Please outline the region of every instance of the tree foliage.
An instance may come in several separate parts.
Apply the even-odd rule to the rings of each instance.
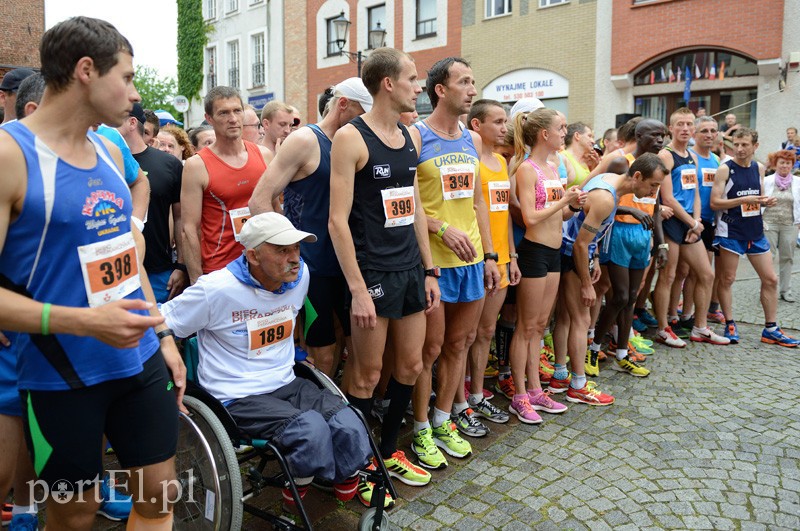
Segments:
[[[174,78],[168,77],[161,77],[156,69],[146,66],[137,66],[134,82],[135,86],[142,100],[141,103],[143,108],[154,110],[165,110],[170,112],[174,116],[179,119],[178,114],[172,103],[174,96],[177,95],[177,84]]]
[[[180,94],[192,99],[199,97],[203,82],[203,73],[204,51],[207,41],[208,26],[204,20],[202,10],[202,0],[177,0],[178,12],[178,36],[177,40],[178,62],[178,90]]]

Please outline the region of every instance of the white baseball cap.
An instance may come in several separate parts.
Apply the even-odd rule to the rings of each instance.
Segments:
[[[369,112],[373,104],[373,99],[362,81],[359,77],[351,77],[341,82],[334,87],[334,98],[339,97],[345,97],[349,100],[360,103],[365,112]]]
[[[513,106],[510,112],[510,118],[513,120],[518,113],[529,113],[546,106],[537,98],[530,97],[532,98],[524,98],[517,101]]]
[[[317,238],[314,234],[297,230],[285,216],[274,212],[269,212],[252,216],[246,221],[239,234],[241,244],[247,249],[252,249],[265,242],[277,245],[291,245],[301,241],[316,242]]]

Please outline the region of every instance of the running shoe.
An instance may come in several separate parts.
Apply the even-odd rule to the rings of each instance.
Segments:
[[[636,377],[646,377],[650,374],[650,370],[642,367],[632,360],[630,356],[628,356],[621,360],[616,360],[612,367],[615,371],[624,372]]]
[[[672,329],[668,326],[663,330],[658,331],[655,337],[656,341],[670,347],[677,348],[684,348],[687,344],[675,334]]]
[[[596,377],[600,375],[598,357],[599,351],[594,351],[591,349],[587,349],[585,363],[585,371],[588,376]]]
[[[497,377],[499,373],[498,369],[493,366],[492,365],[487,363],[487,365],[484,372],[484,378],[493,378]]]
[[[406,484],[412,486],[423,486],[429,483],[431,479],[431,474],[425,470],[415,465],[408,460],[403,451],[396,450],[389,459],[384,459],[384,463],[390,476],[394,477]]]
[[[707,321],[708,321],[720,324],[724,324],[726,320],[723,313],[719,308],[713,312],[709,311],[707,314]]]
[[[483,388],[482,391],[483,397],[488,400],[494,399],[494,394],[487,389]],[[470,397],[470,382],[465,380],[464,387],[465,393],[465,397]]]
[[[595,382],[591,381],[587,381],[586,385],[581,389],[575,389],[570,387],[567,393],[566,399],[571,402],[578,403],[582,403],[594,406],[607,406],[613,404],[614,400],[613,396],[602,393],[597,388]]]
[[[12,513],[13,505],[9,503],[4,503],[0,509],[0,523],[3,527],[8,526],[12,518]]]
[[[498,381],[495,385],[495,390],[503,395],[510,400],[513,399],[515,392],[515,387],[513,379],[510,375],[506,378],[498,378]]]
[[[681,339],[689,339],[690,335],[690,331],[685,329],[681,324],[681,320],[677,319],[670,320],[669,325],[674,335]]]
[[[361,503],[367,507],[370,507],[375,485],[373,482],[368,481],[362,476],[360,476],[358,491],[358,496]],[[395,505],[395,501],[388,491],[385,493],[384,508],[389,509]],[[373,471],[377,469],[376,464],[372,463],[367,468],[368,470]]]
[[[426,428],[415,433],[411,446],[412,450],[418,457],[420,463],[423,467],[431,469],[444,469],[448,464],[446,459],[434,442],[431,428]]]
[[[687,331],[691,334],[691,331],[694,326],[695,322],[694,315],[687,318],[679,317],[679,323],[680,327]]]
[[[691,341],[698,342],[705,342],[714,345],[727,345],[731,343],[730,339],[715,333],[711,328],[707,327],[703,330],[693,327],[691,335]]]
[[[509,419],[509,415],[504,411],[500,409],[485,399],[480,402],[472,406],[471,406],[474,417],[483,418],[492,422],[499,423],[506,423]]]
[[[556,401],[551,398],[551,393],[547,390],[545,390],[540,393],[532,394],[529,390],[528,394],[528,398],[531,405],[536,411],[544,411],[553,414],[559,414],[564,412],[567,410],[567,406]]]
[[[461,458],[467,457],[471,455],[472,451],[471,445],[460,436],[454,423],[450,422],[444,422],[441,426],[432,428],[434,443],[448,454],[454,457]]]
[[[655,351],[650,344],[649,346],[645,340],[640,336],[636,336],[629,339],[629,347],[646,356],[654,354]]]
[[[545,355],[542,354],[540,358],[539,371],[540,384],[545,385],[549,384],[555,369],[554,368],[547,359]]]
[[[645,332],[648,328],[648,326],[639,319],[637,315],[634,315],[633,318],[632,325],[634,329],[635,330],[639,332]]]
[[[527,394],[519,398],[515,397],[509,406],[509,411],[517,416],[517,417],[522,423],[531,424],[539,424],[543,422],[541,417],[532,406],[530,402]]]
[[[634,331],[632,335],[629,337],[634,337],[639,339],[642,343],[650,347],[654,346],[653,345],[653,341],[643,336],[641,333]]]
[[[555,358],[551,357],[554,352],[554,346],[553,337],[552,333],[548,333],[543,336],[544,348],[549,352],[548,357],[550,362],[553,363]]]
[[[729,339],[731,344],[738,344],[740,337],[739,338],[738,328],[734,321],[729,323],[730,324],[726,324],[725,329],[723,335],[724,337]]]
[[[784,334],[779,326],[775,331],[770,332],[766,328],[762,331],[761,342],[771,344],[776,344],[784,347],[795,348],[800,345],[800,341]]]
[[[457,414],[450,417],[451,421],[461,433],[468,436],[477,438],[486,436],[490,431],[486,426],[474,417],[472,408],[466,408]]]
[[[639,320],[643,324],[650,328],[658,327],[657,319],[645,309],[641,309],[641,311],[636,311],[635,318]]]
[[[563,379],[552,378],[548,386],[548,391],[556,394],[568,391],[571,378],[571,374],[568,374],[568,378],[561,380]]]
[[[627,350],[628,354],[634,362],[639,363],[644,363],[646,360],[646,356],[637,350],[629,340]],[[614,343],[609,343],[609,352],[614,352],[614,358],[616,361],[616,355],[617,345]]]
[[[100,487],[101,505],[96,513],[112,521],[120,521],[127,520],[132,509],[132,496],[127,495],[115,487],[111,485],[110,478],[106,475],[100,483]]]

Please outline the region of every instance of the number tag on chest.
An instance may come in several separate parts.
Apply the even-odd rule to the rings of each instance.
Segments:
[[[715,179],[716,169],[710,168],[702,168],[702,187],[712,187]]]
[[[77,247],[88,302],[90,307],[98,307],[113,301],[121,299],[133,292],[141,286],[138,268],[138,260],[133,235],[129,232],[109,240]]]
[[[450,200],[462,198],[472,198],[474,193],[474,182],[475,166],[471,164],[456,164],[450,165],[442,166],[440,170],[442,185],[443,196],[444,200]]]
[[[258,358],[267,352],[270,348],[279,343],[293,338],[293,313],[291,309],[287,309],[263,318],[251,319],[247,321],[248,339],[248,359]]]
[[[744,203],[740,205],[741,207],[741,213],[742,217],[753,217],[761,215],[761,208],[758,203],[754,204]]]
[[[697,175],[695,169],[691,168],[692,169],[685,169],[681,170],[681,186],[683,190],[696,189],[697,185]]]
[[[385,220],[384,228],[404,226],[413,224],[414,220],[415,205],[414,196],[414,186],[395,188],[381,190]]]
[[[548,208],[561,199],[564,195],[564,189],[560,180],[555,180],[552,179],[548,180],[544,180],[543,183],[546,194],[546,199],[544,208]]]
[[[488,183],[489,197],[489,210],[493,212],[498,211],[507,211],[509,206],[510,194],[510,181],[492,181]]]
[[[248,207],[242,207],[244,208],[234,209],[229,211],[235,241],[240,241],[240,233],[244,225],[250,216],[250,211]]]

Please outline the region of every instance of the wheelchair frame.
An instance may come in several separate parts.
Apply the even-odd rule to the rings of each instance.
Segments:
[[[185,393],[184,403],[190,415],[181,414],[181,425],[176,461],[177,476],[182,488],[181,498],[175,506],[175,525],[177,529],[208,529],[224,531],[241,529],[244,511],[271,523],[275,529],[286,530],[304,529],[285,517],[273,515],[247,501],[260,494],[265,487],[288,487],[292,494],[303,526],[309,530],[313,528],[285,459],[278,448],[270,440],[253,439],[240,431],[231,415],[221,403],[191,378]],[[359,523],[359,529],[386,530],[389,522],[383,504],[386,490],[397,500],[397,493],[382,459],[376,458],[377,471],[360,471],[362,478],[375,484],[371,506],[363,513]],[[296,376],[309,379],[322,389],[329,390],[346,402],[346,398],[331,379],[306,362],[297,362],[294,368]],[[363,414],[348,403],[365,427],[374,455],[379,457],[380,453]],[[244,490],[242,484],[242,466],[255,458],[259,459],[257,466],[250,466],[245,475],[248,485]],[[264,475],[268,461],[276,460],[281,471],[274,475]],[[250,450],[238,456],[233,449],[242,445],[252,446]],[[199,482],[194,467],[201,467]],[[189,439],[197,439],[192,445]]]

